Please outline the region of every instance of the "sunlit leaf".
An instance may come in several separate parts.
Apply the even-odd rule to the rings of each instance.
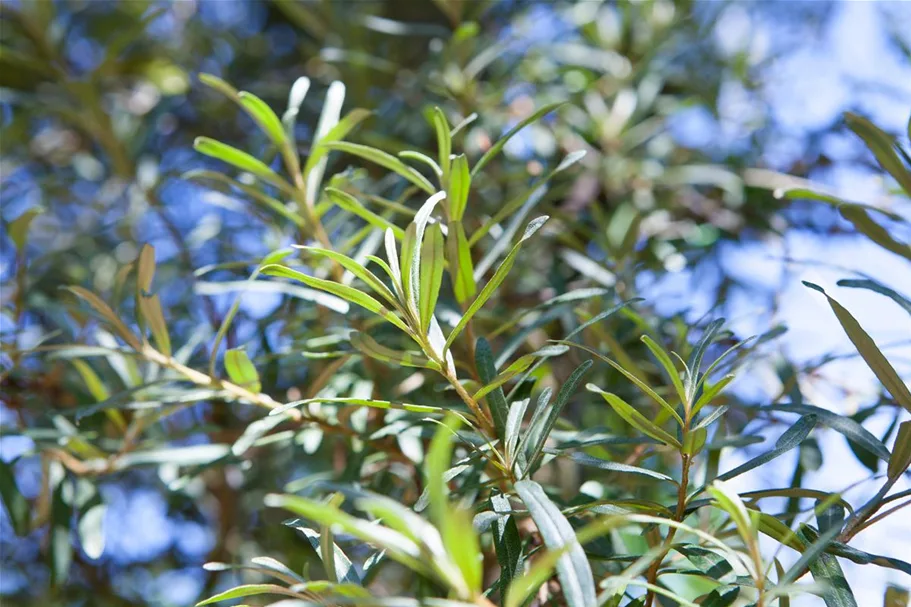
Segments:
[[[293,279],[315,288],[330,293],[366,309],[383,318],[406,332],[411,332],[401,319],[375,299],[349,286],[314,277],[281,265],[271,264],[263,267],[262,274]]]
[[[440,293],[444,268],[444,238],[439,224],[435,224],[428,227],[421,246],[419,290],[419,310],[421,326],[425,331],[429,329],[431,318],[436,310],[436,303]]]
[[[197,137],[194,141],[194,149],[203,154],[218,159],[239,169],[253,174],[267,182],[282,187],[288,186],[274,171],[261,161],[243,151],[221,142],[207,137]]]
[[[542,216],[529,223],[523,235],[515,245],[498,268],[491,279],[484,286],[447,338],[444,350],[448,351],[454,341],[472,318],[483,306],[505,279],[515,261],[522,244],[539,230],[547,220],[548,216]]]
[[[256,394],[261,391],[261,385],[258,374],[255,367],[243,349],[232,349],[225,353],[224,363],[227,372],[232,381]]]
[[[516,490],[528,509],[548,549],[556,551],[568,546],[567,552],[559,557],[556,566],[565,600],[572,607],[585,607],[596,604],[594,581],[590,565],[572,527],[557,507],[546,495],[539,484],[530,480],[522,480],[515,483]]]
[[[593,384],[587,384],[585,389],[599,394],[610,404],[614,411],[629,424],[644,434],[662,442],[667,445],[680,448],[681,444],[678,440],[637,411],[630,405],[617,395],[603,391]]]
[[[890,479],[896,479],[906,471],[911,463],[911,421],[905,421],[900,424],[899,429],[888,464],[887,474]]]
[[[346,142],[336,141],[323,144],[330,149],[354,155],[377,164],[396,173],[429,194],[433,194],[436,190],[432,184],[422,175],[414,169],[406,165],[399,159],[375,148],[363,145]]]
[[[455,296],[458,303],[463,304],[475,296],[477,289],[473,274],[474,268],[470,250],[462,224],[456,221],[449,221],[446,245],[446,254]]]

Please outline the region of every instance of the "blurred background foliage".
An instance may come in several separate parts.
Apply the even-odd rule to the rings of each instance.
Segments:
[[[22,1],[0,3],[2,126],[3,311],[2,455],[22,492],[44,514],[25,537],[14,536],[8,512],[0,517],[4,605],[185,605],[224,585],[227,575],[203,572],[205,560],[241,561],[268,552],[297,570],[315,557],[261,505],[265,493],[319,479],[358,480],[387,495],[419,492],[397,469],[380,466],[372,476],[365,446],[317,430],[281,435],[234,458],[205,449],[234,442],[261,413],[213,394],[194,395],[185,387],[136,394],[138,367],[117,356],[90,358],[91,366],[49,347],[70,342],[109,347],[115,342],[61,286],[80,285],[100,294],[132,318],[132,284],[124,275],[145,242],[156,247],[156,285],[177,355],[203,369],[212,339],[243,281],[265,254],[303,239],[299,225],[196,171],[224,166],[193,151],[194,138],[208,135],[268,159],[270,143],[231,101],[199,83],[199,73],[211,73],[283,110],[291,83],[305,75],[313,82],[296,120],[295,134],[305,156],[331,81],[346,84],[345,112],[360,107],[374,112],[348,139],[391,151],[436,149],[428,110],[438,104],[453,122],[478,114],[459,134],[461,147],[474,160],[518,122],[549,103],[568,102],[521,132],[473,183],[472,218],[494,217],[506,202],[523,198],[571,152],[587,150],[585,157],[535,191],[536,212],[554,216],[560,227],[535,243],[483,326],[494,332],[508,310],[528,309],[575,287],[605,287],[622,299],[646,297],[636,310],[672,345],[687,343],[689,326],[701,326],[706,314],[744,316],[758,300],[775,310],[784,280],[762,263],[734,263],[795,231],[848,239],[854,228],[823,203],[777,200],[771,193],[787,173],[835,182],[873,167],[872,157],[843,133],[842,109],[888,117],[885,128],[897,134],[907,118],[908,82],[852,79],[839,104],[820,107],[815,95],[833,95],[800,59],[808,45],[841,18],[842,5],[828,2],[524,2],[519,0],[299,1],[190,0],[178,2]],[[317,338],[337,335],[336,321],[309,303],[267,289],[244,296],[226,347],[244,346],[257,363],[265,392],[282,402],[301,398],[333,362],[299,355],[322,347]],[[753,420],[749,404],[785,394],[835,356],[791,358],[775,339],[783,329],[770,315],[730,338],[766,335],[749,355],[764,361],[734,394],[736,424],[758,434],[775,425],[775,417]],[[146,428],[131,459],[110,470],[81,470],[75,463],[116,449],[117,416],[83,415],[109,398],[130,406],[162,407],[163,417]],[[377,213],[408,218],[408,191],[382,169],[334,154],[327,174],[368,197]],[[881,3],[876,30],[865,30],[895,65],[908,64],[910,12],[898,3]],[[606,325],[594,346],[659,376],[629,319]],[[866,419],[898,419],[895,407],[867,389],[862,408],[840,412]],[[806,444],[784,474],[790,481],[818,468],[826,453]],[[419,460],[424,437],[403,420],[394,439],[405,457]],[[569,413],[580,428],[604,426],[604,409],[577,405]],[[535,345],[563,334],[542,321],[514,342]],[[908,206],[874,190],[863,199],[900,213]],[[332,224],[333,238],[356,238],[362,225]],[[578,475],[568,468],[559,483],[569,495],[578,490]],[[562,307],[544,319],[558,328],[571,325]],[[391,370],[381,381],[392,390],[409,375]],[[619,374],[602,368],[601,385],[617,385]],[[778,390],[766,390],[769,373],[780,375]],[[514,343],[503,337],[495,351]],[[415,386],[428,399],[434,390]]]

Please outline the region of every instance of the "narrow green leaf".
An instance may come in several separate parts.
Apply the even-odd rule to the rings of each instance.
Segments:
[[[407,333],[410,333],[410,329],[397,315],[386,308],[378,301],[370,296],[348,286],[314,277],[281,265],[270,264],[263,267],[262,274],[293,279],[315,288],[330,293],[366,309],[378,315]]]
[[[911,421],[905,421],[900,424],[899,429],[888,465],[887,474],[889,479],[895,480],[902,475],[908,469],[911,464]]]
[[[17,250],[22,251],[27,241],[28,230],[34,218],[45,212],[39,207],[33,207],[26,210],[8,224],[7,232],[10,238],[13,242]]]
[[[505,440],[509,406],[502,390],[497,386],[486,394],[487,400],[498,438]],[[475,357],[476,367],[481,380],[485,385],[493,382],[497,375],[497,370],[495,366],[493,353],[487,340],[482,337],[477,340],[475,350]]]
[[[223,601],[250,596],[254,596],[266,594],[274,594],[297,597],[297,594],[282,586],[271,584],[249,584],[247,585],[238,586],[213,596],[196,604],[196,607],[212,604]]]
[[[373,358],[389,363],[402,366],[437,369],[439,368],[437,364],[429,360],[423,355],[411,352],[394,350],[381,344],[365,333],[355,332],[349,338],[352,346],[362,353]]]
[[[50,526],[48,540],[51,570],[51,581],[54,587],[63,586],[67,579],[72,562],[73,546],[71,531],[71,521],[73,513],[72,507],[64,497],[64,490],[68,483],[65,477],[57,485],[53,492],[51,499]]]
[[[261,385],[258,374],[255,367],[243,349],[232,349],[225,352],[224,364],[227,372],[232,381],[237,384],[254,393],[259,393],[261,390]]]
[[[368,146],[346,142],[336,141],[323,144],[329,149],[354,155],[377,164],[396,173],[415,185],[429,194],[433,194],[436,190],[432,184],[422,175],[414,169],[406,165],[399,159],[384,152]]]
[[[666,414],[674,418],[682,428],[684,424],[683,420],[677,412],[675,408],[671,405],[648,385],[633,374],[614,361],[587,347],[573,342],[558,341],[557,343],[563,343],[584,350],[605,362],[618,371],[647,395],[665,410]]]
[[[396,409],[419,413],[439,413],[445,410],[438,407],[405,403],[398,403],[384,400],[366,399],[343,397],[317,397],[315,398],[305,399],[291,402],[270,411],[268,415],[277,415],[292,408],[311,403],[332,403],[336,404],[364,406],[382,409]]]
[[[399,157],[408,160],[419,162],[428,166],[438,179],[442,179],[443,172],[441,168],[435,160],[424,154],[413,150],[408,150],[397,153]]]
[[[397,239],[401,240],[404,236],[404,230],[395,225],[385,218],[369,210],[359,201],[348,193],[336,188],[328,187],[324,189],[331,201],[341,208],[359,217],[371,225],[382,230],[391,229],[394,233]]]
[[[823,594],[823,599],[827,607],[858,607],[850,587],[835,557],[825,553],[826,548],[834,541],[840,531],[839,527],[834,527],[819,535],[817,539],[808,545],[799,558],[778,582],[778,586],[785,586],[792,583],[808,568],[816,581],[827,586]],[[810,538],[805,528],[798,532],[802,540],[809,543]]]
[[[527,369],[537,360],[552,357],[565,353],[568,348],[561,346],[549,346],[530,354],[525,355],[516,360],[508,366],[505,370],[501,372],[492,380],[477,391],[472,397],[476,399],[482,398],[490,392],[504,384]]]
[[[505,449],[506,461],[514,463],[522,459],[517,449],[522,428],[522,424],[530,399],[528,398],[522,400],[513,402],[509,409],[505,432]]]
[[[334,142],[343,140],[350,132],[366,119],[372,115],[372,111],[357,108],[352,110],[324,135],[312,149],[311,153],[306,162],[303,173],[306,177],[324,158],[329,151],[327,144]]]
[[[749,512],[737,493],[734,489],[721,480],[716,479],[708,489],[715,501],[715,506],[720,508],[726,512],[734,523],[746,547],[754,545],[757,540],[757,530],[754,526]]]
[[[583,466],[595,468],[623,474],[630,474],[648,477],[666,481],[675,482],[673,478],[662,473],[639,467],[597,458],[581,452],[574,452],[567,455],[573,461]]]
[[[480,158],[471,171],[472,178],[485,167],[503,148],[510,139],[530,124],[535,122],[549,113],[563,105],[566,102],[558,102],[545,105],[518,123],[493,144],[487,152]]]
[[[420,301],[422,269],[421,255],[423,250],[424,236],[432,214],[438,202],[446,197],[446,193],[441,191],[428,198],[418,211],[412,223],[407,230],[402,245],[402,268],[403,282],[413,311],[419,320],[423,317],[420,311],[423,303]],[[428,324],[422,326],[425,331],[429,330],[430,317],[427,316]],[[436,258],[442,263],[442,255]],[[442,276],[442,268],[440,268],[440,279]]]
[[[305,219],[300,215],[275,198],[269,196],[255,187],[242,183],[220,172],[196,169],[187,172],[182,175],[183,179],[198,181],[207,180],[217,182],[216,190],[224,192],[231,193],[231,187],[243,193],[259,206],[290,221],[299,227],[304,227],[306,223]]]
[[[360,584],[361,580],[353,564],[341,548],[332,541],[332,556],[331,561],[338,580],[343,583]],[[328,550],[323,546],[329,546],[323,540],[321,534],[314,530],[303,526],[294,527],[305,536],[315,551],[321,558],[325,562],[331,559],[324,558],[324,552]],[[332,505],[337,508],[337,503]]]
[[[460,154],[453,159],[451,171],[449,177],[447,201],[449,205],[450,221],[461,221],[467,207],[467,202],[470,190],[471,178],[467,160],[464,154]]]
[[[659,362],[665,370],[676,391],[681,403],[687,403],[687,394],[683,382],[677,369],[672,360],[665,350],[647,335],[643,335],[640,340],[645,344],[652,354]]]
[[[141,346],[139,341],[108,305],[99,297],[93,293],[81,287],[75,286],[69,286],[67,289],[89,304],[97,312],[108,321],[117,335],[135,350],[140,350]]]
[[[171,356],[171,344],[168,327],[162,309],[158,293],[152,297],[140,296],[138,303],[141,314],[145,322],[152,334],[153,339],[158,350],[167,356]]]
[[[288,143],[285,129],[281,121],[271,108],[261,99],[255,95],[245,91],[238,93],[240,103],[247,112],[259,125],[263,130],[276,145],[280,147],[284,146]]]
[[[513,580],[521,576],[522,572],[522,547],[521,538],[514,517],[510,515],[511,509],[508,497],[502,494],[491,495],[491,505],[494,511],[499,515],[494,521],[492,530],[495,549],[500,570],[499,584],[501,597],[501,605],[507,598],[508,588]]]
[[[710,578],[720,580],[731,573],[734,570],[729,561],[722,556],[711,550],[694,544],[678,544],[673,546],[674,550],[686,557],[692,564]]]
[[[805,415],[814,415],[818,422],[838,432],[847,438],[850,442],[863,448],[883,461],[888,461],[890,457],[889,451],[882,442],[860,424],[849,417],[836,414],[826,409],[809,405],[798,405],[790,404],[786,405],[768,405],[769,410],[781,411]]]
[[[440,292],[444,267],[444,238],[439,224],[433,224],[428,228],[421,246],[420,273],[420,285],[419,308],[421,327],[425,332],[429,330],[430,320],[436,310],[436,303]]]
[[[728,411],[730,407],[727,404],[718,408],[710,414],[699,420],[697,424],[693,426],[693,430],[706,428]]]
[[[514,263],[522,244],[541,228],[548,218],[547,216],[542,216],[530,222],[526,228],[524,234],[514,246],[498,268],[489,282],[484,287],[466,311],[454,329],[450,332],[443,349],[447,352],[454,341],[472,318],[483,306],[505,279],[509,271]]]
[[[845,112],[845,120],[850,129],[861,138],[862,138],[876,158],[881,167],[891,175],[911,197],[911,172],[897,152],[897,141],[868,120],[854,113]]]
[[[803,280],[804,285],[822,293],[825,297],[846,333],[869,367],[887,390],[891,393],[896,402],[911,413],[911,392],[879,349],[874,342],[849,311],[831,297],[819,286]]]
[[[570,607],[589,607],[597,603],[594,581],[590,565],[584,551],[578,541],[572,527],[557,507],[547,496],[539,484],[530,480],[522,480],[515,483],[515,489],[527,507],[545,543],[549,550],[559,550],[568,546],[567,552],[559,557],[556,566],[565,600]]]
[[[200,73],[198,77],[201,82],[207,86],[219,92],[236,102],[239,102],[239,92],[231,85],[217,76],[207,73]]]
[[[687,363],[687,367],[688,371],[685,383],[688,398],[685,403],[692,404],[695,396],[703,358],[706,351],[713,341],[718,331],[723,325],[725,319],[716,319],[709,324],[704,331],[702,336],[695,346]]]
[[[385,549],[391,558],[418,572],[427,572],[427,563],[423,561],[421,548],[411,539],[398,531],[354,517],[333,506],[293,495],[268,494],[265,500],[266,506],[285,509],[295,514],[322,524],[337,525],[345,532],[363,541]]]
[[[729,383],[735,379],[735,375],[728,374],[715,383],[711,385],[706,386],[699,398],[692,408],[691,415],[695,416],[702,408],[712,402],[724,389]]]
[[[289,187],[279,175],[261,161],[243,151],[221,142],[207,137],[197,137],[194,142],[194,149],[203,154],[225,162],[241,170],[249,172],[274,185],[288,189]]]
[[[587,384],[585,389],[599,394],[608,402],[617,414],[633,427],[650,437],[660,441],[666,445],[673,446],[679,449],[681,447],[681,443],[667,432],[655,424],[640,413],[618,396],[604,391],[593,384]]]
[[[402,240],[401,256],[400,257],[401,279],[405,304],[414,316],[418,316],[417,304],[418,290],[415,288],[417,280],[413,282],[413,275],[418,273],[419,269],[419,261],[420,249],[417,242],[417,225],[414,223],[410,223],[405,231]],[[418,258],[418,264],[414,265],[416,254]]]
[[[452,148],[451,136],[448,122],[442,110],[438,107],[434,107],[432,117],[433,124],[436,134],[438,149],[438,161],[444,183],[449,179],[450,169],[450,159]]]
[[[838,286],[853,288],[867,289],[884,295],[890,298],[909,314],[911,314],[911,301],[902,295],[876,281],[867,279],[842,279],[837,282]]]
[[[103,555],[105,544],[105,536],[104,521],[107,508],[97,495],[91,506],[85,509],[79,518],[77,525],[77,531],[81,548],[90,559],[94,560],[99,558]]]
[[[445,475],[451,464],[452,452],[452,439],[460,424],[459,417],[449,413],[435,434],[426,459],[426,483],[428,487],[431,517],[441,532],[445,549],[460,572],[460,579],[453,579],[457,587],[461,585],[463,598],[478,594],[481,590],[482,574],[482,557],[477,536],[472,530],[470,517],[467,512],[450,505]]]
[[[13,465],[0,458],[0,495],[16,536],[24,536],[30,531],[30,509],[27,501],[18,489],[14,474]]]
[[[74,367],[79,373],[83,380],[89,392],[96,401],[101,402],[110,398],[110,393],[100,378],[90,366],[84,361],[80,359],[75,359],[71,361]]]
[[[517,214],[521,215],[537,205],[546,193],[548,183],[560,172],[572,166],[585,156],[585,150],[578,150],[569,154],[555,167],[536,180],[528,189],[506,203],[477,229],[472,232],[468,243],[472,246],[486,236],[493,227],[508,218]]]
[[[776,443],[776,447],[718,476],[717,480],[728,480],[767,463],[781,456],[797,446],[806,438],[817,423],[817,416],[810,414],[802,417],[783,433]]]
[[[724,586],[712,590],[700,603],[700,607],[731,607],[739,596],[741,590],[741,586]]]
[[[345,255],[332,250],[314,246],[291,245],[295,248],[307,251],[316,255],[326,257],[340,265],[371,288],[374,292],[382,297],[394,307],[398,307],[398,302],[394,294],[390,290],[377,276],[353,259]]]
[[[546,442],[559,416],[569,399],[574,393],[585,375],[593,364],[591,360],[587,360],[578,366],[562,386],[552,407],[548,407],[549,392],[545,391],[542,395],[543,400],[539,400],[538,408],[533,416],[526,434],[518,448],[519,452],[527,453],[527,471],[529,475],[534,471],[543,451]]]
[[[450,221],[448,225],[448,232],[446,246],[446,252],[450,274],[456,299],[460,305],[474,297],[477,291],[476,283],[474,279],[474,268],[470,250],[463,226],[460,221]]]
[[[175,464],[179,466],[202,466],[211,464],[228,456],[231,452],[230,446],[218,444],[207,444],[182,447],[169,447],[157,449],[149,449],[142,451],[136,451],[124,454],[117,459],[116,470],[123,470],[133,467],[148,465],[157,466],[164,464]]]
[[[895,240],[888,230],[873,220],[863,206],[848,203],[844,203],[837,208],[844,218],[854,225],[855,229],[883,248],[906,259],[911,260],[911,245]]]

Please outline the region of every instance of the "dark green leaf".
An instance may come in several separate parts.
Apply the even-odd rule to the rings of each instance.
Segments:
[[[886,228],[873,220],[867,210],[861,205],[846,203],[838,207],[840,214],[847,220],[852,223],[858,231],[883,248],[906,259],[911,260],[911,245],[895,240]]]
[[[501,387],[496,387],[486,395],[487,400],[498,438],[505,441],[507,420],[509,407]],[[497,376],[497,370],[494,364],[493,353],[487,340],[479,337],[475,349],[475,362],[482,383],[486,385],[494,381]]]
[[[817,423],[817,415],[810,414],[802,417],[783,433],[776,443],[775,449],[764,453],[718,476],[718,480],[727,480],[763,465],[781,456],[797,446],[806,438]]]
[[[820,292],[827,298],[830,306],[850,339],[869,367],[887,390],[891,393],[896,402],[911,413],[911,391],[866,332],[852,315],[834,299],[827,295],[823,289],[817,285],[804,281],[803,284]]]
[[[522,547],[521,538],[513,516],[509,514],[511,510],[508,498],[504,495],[498,494],[491,497],[491,504],[493,509],[498,515],[493,523],[493,531],[494,544],[500,569],[499,586],[501,590],[501,602],[505,601],[508,588],[513,579],[521,575],[522,555]]]
[[[834,527],[820,535],[813,543],[809,544],[800,557],[779,581],[779,585],[786,585],[794,582],[803,571],[808,567],[816,581],[827,586],[822,595],[827,607],[858,607],[852,591],[835,556],[824,552],[839,533],[840,527]],[[804,541],[809,542],[810,538],[805,529],[798,533]]]
[[[573,394],[592,365],[592,360],[587,360],[577,367],[563,385],[560,390],[553,406],[548,406],[549,392],[545,391],[542,396],[525,436],[519,446],[519,451],[527,454],[527,467],[526,474],[532,474],[542,453],[547,440],[559,416],[569,399]]]
[[[15,478],[13,466],[0,458],[0,494],[15,533],[21,536],[28,533],[30,526],[30,511],[28,503],[19,490]]]
[[[868,279],[842,279],[837,282],[837,285],[845,287],[867,289],[889,297],[911,315],[911,301],[894,290],[887,287],[878,282]]]
[[[768,405],[769,410],[790,412],[803,415],[812,415],[816,417],[818,422],[844,435],[848,440],[872,453],[884,461],[888,461],[890,457],[889,451],[882,442],[858,423],[848,417],[836,414],[823,408],[807,405],[790,404],[792,405]]]
[[[666,481],[675,482],[673,478],[662,473],[644,468],[600,459],[581,452],[575,452],[568,455],[570,459],[581,465],[624,474],[631,474],[649,477]]]

